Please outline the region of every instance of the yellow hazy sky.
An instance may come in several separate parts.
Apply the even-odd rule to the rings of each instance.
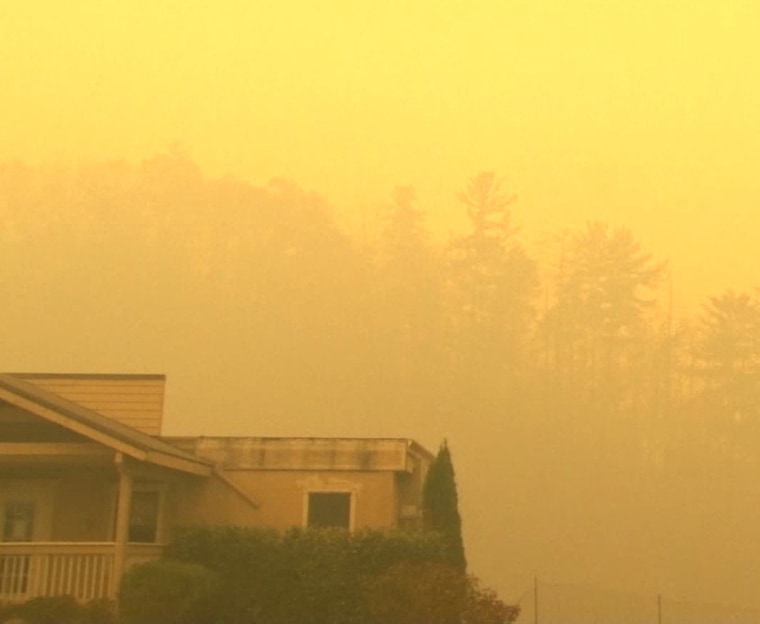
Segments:
[[[521,197],[514,214],[528,240],[538,241],[557,229],[596,219],[629,226],[645,246],[671,262],[679,300],[685,305],[724,288],[747,288],[759,283],[760,250],[757,208],[760,141],[760,1],[688,0],[533,0],[277,2],[165,0],[1,0],[0,11],[0,161],[65,162],[117,157],[136,161],[179,143],[210,175],[235,174],[257,183],[283,175],[326,195],[349,226],[371,219],[396,183],[414,184],[435,231],[443,235],[463,222],[454,195],[467,178],[484,169],[496,169]]]

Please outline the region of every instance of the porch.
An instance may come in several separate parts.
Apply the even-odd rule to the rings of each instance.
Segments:
[[[103,598],[115,598],[119,574],[116,567],[118,548],[117,542],[0,542],[0,602],[19,602],[40,596],[71,595],[82,602]],[[150,543],[138,544],[126,544],[124,556],[124,568],[159,558],[164,547],[160,544]]]
[[[103,414],[74,401],[75,396],[66,378],[65,397],[15,376],[0,374],[0,602],[18,602],[41,596],[71,595],[79,601],[116,597],[122,572],[134,564],[159,558],[168,537],[168,523],[176,520],[166,511],[173,487],[211,475],[211,465],[166,443],[158,437]],[[120,395],[125,412],[142,403],[144,396]],[[117,378],[114,392],[121,387]]]

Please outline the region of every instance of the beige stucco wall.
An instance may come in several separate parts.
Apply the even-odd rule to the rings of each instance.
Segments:
[[[234,470],[225,473],[237,486],[256,500],[259,509],[254,509],[245,499],[216,477],[200,482],[178,484],[168,496],[169,522],[175,524],[228,524],[271,527],[282,530],[295,526],[302,526],[305,518],[305,496],[310,491],[349,491],[354,495],[354,529],[369,528],[396,527],[398,517],[398,503],[394,472],[344,471],[326,472],[304,471],[260,471]]]
[[[224,524],[253,525],[257,523],[257,511],[241,496],[217,478],[212,476],[204,479],[193,479],[188,477],[178,480],[168,488],[166,496],[166,512],[165,521],[166,535],[170,540],[172,529],[176,526],[203,524],[220,525]]]
[[[168,442],[213,462],[238,488],[258,502],[256,510],[231,488],[216,477],[195,485],[188,484],[174,494],[172,505],[172,521],[176,524],[198,523],[266,526],[282,529],[304,525],[309,491],[351,492],[352,496],[352,528],[382,528],[413,525],[418,515],[422,481],[432,456],[411,440],[390,438],[242,438],[202,437],[198,438],[167,438]]]

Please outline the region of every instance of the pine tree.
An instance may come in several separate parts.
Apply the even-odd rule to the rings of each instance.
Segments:
[[[533,259],[528,256],[517,237],[518,229],[513,225],[511,207],[517,197],[503,191],[501,182],[493,172],[485,172],[471,179],[466,188],[458,197],[465,208],[470,225],[469,232],[450,241],[446,249],[447,268],[444,289],[447,305],[447,323],[454,367],[451,373],[458,381],[457,386],[464,389],[467,405],[482,410],[492,410],[492,405],[506,402],[511,391],[520,386],[519,380],[525,372],[528,355],[528,341],[533,314],[533,298],[537,284],[537,268]]]
[[[423,489],[423,521],[425,529],[436,531],[442,534],[446,542],[451,563],[463,571],[467,568],[461,529],[461,519],[458,508],[458,498],[454,471],[450,452],[445,439],[427,473]]]

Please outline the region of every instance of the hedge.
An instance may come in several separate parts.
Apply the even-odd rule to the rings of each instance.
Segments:
[[[119,624],[203,624],[213,622],[218,606],[215,602],[220,596],[216,575],[202,565],[172,561],[160,560],[134,566],[125,572],[121,583],[119,597]]]
[[[493,592],[480,589],[475,578],[466,576],[451,560],[444,540],[438,533],[366,530],[352,533],[339,529],[293,529],[283,533],[266,529],[225,526],[184,528],[175,532],[175,540],[165,549],[164,560],[132,568],[123,577],[120,596],[122,624],[371,624],[502,624],[514,620],[519,611],[500,602]]]
[[[367,621],[366,598],[367,589],[384,571],[401,562],[425,562],[445,564],[445,543],[435,533],[365,530],[353,533],[338,529],[292,529],[284,533],[262,528],[222,527],[193,527],[179,530],[164,556],[175,561],[200,564],[219,575],[223,606],[216,614],[217,621],[227,623],[250,622],[269,624],[363,624]]]

